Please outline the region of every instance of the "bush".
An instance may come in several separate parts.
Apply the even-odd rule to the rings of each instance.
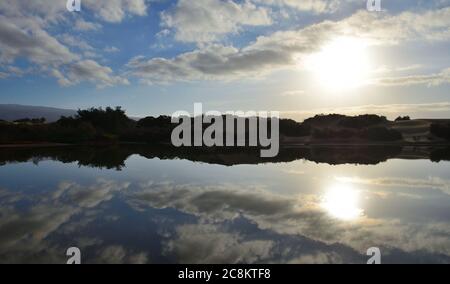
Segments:
[[[279,121],[280,133],[290,137],[296,137],[309,136],[311,133],[311,126],[309,125],[298,123],[296,121],[289,119],[282,119]]]
[[[320,129],[316,128],[314,128],[312,132],[312,136],[315,138],[322,139],[337,139],[335,138],[344,139],[351,138],[357,136],[358,136],[358,132],[347,129],[334,130],[329,128]]]
[[[372,126],[380,124],[385,123],[387,122],[387,118],[383,116],[373,115],[359,115],[361,116],[351,117],[347,117],[343,118],[339,121],[339,125],[343,127],[361,129]]]
[[[101,108],[93,108],[86,110],[79,110],[74,120],[79,120],[85,122],[91,123],[94,128],[105,132],[111,134],[118,134],[122,132],[136,123],[127,117],[125,113],[119,106],[114,109],[108,107],[104,110]]]
[[[330,115],[319,114],[321,115],[317,115],[312,118],[309,118],[304,121],[304,124],[309,125],[317,123],[321,124],[325,124],[334,122],[342,119],[346,117],[346,116],[338,114],[328,114]]]
[[[151,117],[147,117],[142,119],[137,122],[137,127],[140,128],[146,128],[163,127],[167,127],[172,128],[171,117],[167,116],[160,116],[157,118]]]
[[[412,119],[408,116],[403,116],[405,117],[400,116],[395,119],[396,122],[401,121],[409,121]]]

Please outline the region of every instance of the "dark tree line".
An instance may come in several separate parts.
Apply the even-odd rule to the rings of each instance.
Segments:
[[[73,117],[61,117],[58,121],[51,123],[45,123],[45,119],[32,119],[26,118],[12,122],[0,121],[0,144],[45,142],[68,143],[76,144],[81,143],[91,144],[100,143],[135,142],[154,143],[158,144],[165,143],[170,143],[170,138],[172,131],[176,125],[172,124],[170,116],[148,117],[136,121],[129,118],[121,107],[109,108],[92,108],[78,111]],[[402,139],[402,134],[398,131],[390,128],[386,117],[375,115],[363,115],[351,117],[337,114],[320,115],[307,119],[302,123],[289,119],[279,119],[280,135],[291,137],[305,137],[310,136],[316,139],[359,139],[373,141],[397,141]],[[450,123],[432,123],[430,132],[439,137],[450,140]],[[411,119],[407,116],[398,118],[397,120],[406,120]],[[203,127],[209,127],[205,123]],[[246,123],[248,131],[248,120]]]

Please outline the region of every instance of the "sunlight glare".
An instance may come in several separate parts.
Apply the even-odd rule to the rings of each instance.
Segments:
[[[352,220],[356,219],[362,215],[363,210],[359,208],[359,192],[353,188],[348,185],[337,185],[330,188],[325,194],[323,198],[321,206],[332,216],[339,219],[346,220]]]
[[[363,40],[347,37],[343,37],[334,40],[323,48],[320,52],[312,55],[309,59],[307,64],[314,74],[320,86],[333,91],[339,91],[357,88],[367,83],[371,66],[367,49],[367,45]]]

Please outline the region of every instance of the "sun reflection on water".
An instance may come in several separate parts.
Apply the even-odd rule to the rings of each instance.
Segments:
[[[349,185],[335,185],[328,189],[325,193],[322,199],[321,207],[329,213],[332,217],[340,219],[345,220],[354,220],[363,215],[363,211],[360,207],[360,192]]]

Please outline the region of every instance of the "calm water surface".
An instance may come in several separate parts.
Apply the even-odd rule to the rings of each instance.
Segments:
[[[366,250],[371,247],[380,247],[383,263],[450,263],[450,163],[425,160],[411,160],[393,159],[374,165],[332,165],[301,160],[284,163],[226,166],[176,159],[168,160],[150,159],[137,155],[130,155],[121,170],[81,166],[76,162],[49,160],[8,162],[0,167],[0,263],[66,263],[66,248],[75,246],[81,248],[83,263],[363,263],[367,262]]]

